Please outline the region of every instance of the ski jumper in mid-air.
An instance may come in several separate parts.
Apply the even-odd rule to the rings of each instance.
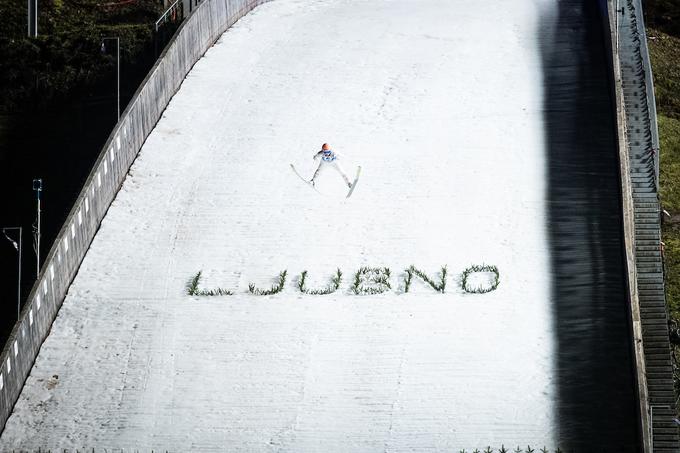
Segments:
[[[339,155],[333,151],[327,143],[324,143],[320,151],[315,154],[313,158],[315,161],[318,157],[320,160],[319,164],[309,183],[314,186],[315,182],[315,178],[327,167],[331,167],[337,171],[342,177],[349,188],[352,188],[352,184],[338,162]]]

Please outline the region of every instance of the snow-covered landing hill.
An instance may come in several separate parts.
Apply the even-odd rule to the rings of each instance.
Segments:
[[[302,452],[453,451],[503,443],[555,446],[553,349],[548,248],[545,231],[545,158],[541,111],[541,73],[537,31],[540,8],[551,8],[550,1],[384,0],[277,0],[260,7],[236,24],[194,67],[141,152],[92,245],[1,438],[2,448],[125,448],[182,451]],[[311,157],[325,141],[341,154],[348,173],[361,164],[364,173],[351,200],[342,198],[338,175],[327,171],[319,185],[322,196],[294,176],[290,162],[307,175],[315,169]],[[500,269],[501,285],[486,295],[465,294],[457,284],[461,271],[475,263],[494,264]],[[361,266],[389,266],[393,289],[376,297],[351,294],[353,274]],[[449,269],[447,292],[440,295],[416,279],[408,294],[403,294],[404,269],[413,264],[435,277],[444,263]],[[326,296],[302,295],[295,285],[301,271],[309,270],[308,287],[324,286],[338,267],[345,273],[339,292]],[[204,288],[225,287],[235,296],[188,297],[185,284],[201,269]],[[248,283],[267,288],[284,268],[290,277],[282,294],[269,297],[249,295]]]

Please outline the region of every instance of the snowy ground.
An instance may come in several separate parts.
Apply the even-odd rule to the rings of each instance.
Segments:
[[[545,228],[541,72],[537,41],[538,7],[551,8],[549,0],[518,0],[511,2],[431,0],[276,0],[257,9],[237,24],[196,65],[149,138],[94,241],[0,440],[2,448],[126,448],[180,451],[307,452],[448,451],[492,445],[556,445],[548,255]],[[312,155],[325,140],[341,153],[348,173],[361,164],[364,173],[351,200],[343,200],[338,175],[328,171],[321,183],[322,196],[302,183],[289,168],[291,161],[306,175],[313,171]],[[457,278],[468,265],[481,262],[498,265],[502,277],[497,291],[484,295],[463,294]],[[355,296],[349,290],[353,272],[362,265],[391,267],[393,291],[377,296]],[[446,294],[437,294],[417,281],[408,295],[401,292],[403,272],[411,263],[433,274],[445,263],[450,272]],[[303,296],[294,285],[301,270],[310,270],[310,286],[323,286],[338,266],[346,275],[339,292],[329,296]],[[205,288],[220,286],[237,291],[235,296],[189,298],[184,285],[201,269]],[[265,288],[283,268],[293,277],[281,295],[260,297],[247,294],[249,281]]]

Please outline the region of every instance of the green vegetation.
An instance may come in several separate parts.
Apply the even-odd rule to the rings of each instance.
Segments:
[[[306,280],[308,272],[306,270],[302,272],[300,277],[298,281],[298,287],[301,292],[306,294],[315,295],[325,295],[333,293],[339,289],[340,284],[342,280],[342,271],[338,268],[334,276],[332,277],[331,282],[328,286],[322,289],[310,289],[312,290],[306,288]]]
[[[217,288],[209,290],[202,290],[199,288],[200,280],[202,276],[202,271],[199,271],[189,282],[186,287],[188,295],[193,296],[213,296],[234,295],[231,291],[221,288]]]
[[[655,84],[655,94],[658,112],[666,116],[680,120],[680,37],[669,35],[654,29],[648,29],[648,44],[652,61],[653,71]]]
[[[391,285],[389,281],[391,274],[390,268],[385,267],[381,268],[373,267],[361,267],[355,274],[354,282],[351,289],[356,295],[374,295],[383,293],[391,289]]]
[[[535,453],[536,449],[532,448],[531,446],[527,446],[526,449],[519,446],[511,450],[507,448],[502,444],[501,447],[497,449],[495,449],[488,445],[484,450],[475,449],[470,451],[469,453],[511,453],[511,452],[518,453]],[[553,451],[545,447],[538,449],[538,452],[543,453],[553,453]],[[562,453],[562,451],[559,447],[554,450],[554,453]],[[469,452],[464,449],[459,451],[459,453],[467,453]]]
[[[646,23],[649,28],[654,30],[661,31],[668,34],[680,37],[680,3],[676,0],[645,0],[643,3]]]
[[[441,278],[439,283],[437,283],[426,274],[412,265],[407,269],[405,270],[406,274],[404,281],[404,292],[407,293],[409,292],[412,281],[414,274],[420,278],[430,285],[435,291],[445,293],[447,270],[447,266],[442,266],[440,274],[441,274]]]
[[[670,212],[680,213],[680,119],[672,118],[659,113],[658,118],[660,138],[661,158],[660,181],[660,195],[664,208]]]
[[[660,163],[660,194],[662,207],[671,215],[670,219],[666,218],[662,229],[663,241],[665,245],[665,283],[667,301],[671,318],[677,322],[680,321],[680,120],[659,113],[659,129],[661,154]],[[680,39],[677,40],[680,48]],[[680,92],[676,95],[680,98]]]
[[[267,296],[276,294],[282,291],[285,285],[286,280],[287,276],[287,270],[283,270],[279,275],[277,281],[273,286],[266,290],[256,288],[255,284],[249,284],[249,290],[250,294]]]
[[[461,288],[467,293],[482,294],[494,291],[499,286],[500,280],[499,272],[497,267],[493,265],[472,265],[463,271],[461,279]],[[493,277],[491,284],[487,286],[483,285],[473,286],[469,283],[469,276],[475,273],[492,273]]]
[[[562,451],[559,447],[554,450],[551,450],[546,447],[539,448],[538,450],[529,446],[523,448],[519,446],[511,450],[503,445],[501,447],[496,449],[490,446],[488,446],[482,450],[477,448],[473,450],[469,450],[463,449],[458,451],[458,453],[525,453],[562,453]]]
[[[84,95],[93,90],[102,78],[111,78],[115,72],[115,51],[112,42],[107,42],[107,47],[102,53],[101,38],[107,36],[119,37],[121,44],[121,66],[130,66],[147,49],[153,44],[153,24],[163,10],[162,3],[157,0],[48,0],[39,2],[38,38],[27,38],[27,5],[25,0],[9,0],[0,2],[0,15],[3,19],[3,25],[0,29],[0,112],[10,112],[25,105],[44,107],[76,94]]]

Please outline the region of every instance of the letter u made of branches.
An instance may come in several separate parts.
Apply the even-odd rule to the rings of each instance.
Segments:
[[[332,278],[330,284],[324,288],[320,289],[310,289],[306,288],[306,280],[308,273],[306,270],[302,272],[300,277],[298,281],[298,287],[301,292],[305,294],[314,295],[325,295],[333,293],[338,290],[342,280],[342,271],[338,268],[335,274]]]
[[[278,293],[282,291],[285,285],[287,274],[287,270],[283,270],[279,275],[276,283],[270,288],[265,290],[257,288],[253,283],[249,283],[249,291],[251,294],[264,296],[273,295]]]

